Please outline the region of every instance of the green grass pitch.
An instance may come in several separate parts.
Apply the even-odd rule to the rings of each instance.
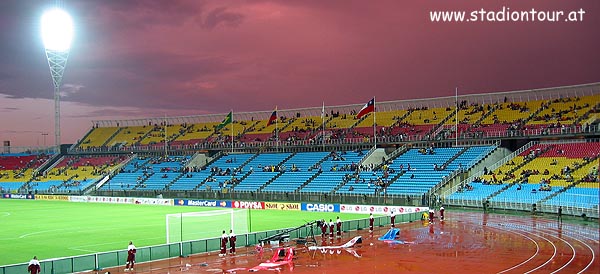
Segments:
[[[131,239],[137,247],[162,244],[166,243],[166,214],[222,209],[223,208],[207,208],[184,206],[164,206],[67,202],[61,201],[21,200],[0,199],[0,246],[0,265],[28,262],[35,254],[40,260],[125,249]],[[298,226],[319,219],[335,219],[337,215],[343,220],[366,218],[366,215],[356,214],[267,210],[252,210],[251,215],[251,232],[261,231]],[[206,227],[206,229],[217,230],[218,235],[223,228]]]

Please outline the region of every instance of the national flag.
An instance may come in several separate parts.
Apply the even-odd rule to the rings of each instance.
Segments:
[[[368,102],[368,103],[363,106],[357,115],[356,118],[359,119],[365,115],[375,110],[374,101],[375,103],[375,97]]]
[[[232,110],[224,119],[220,124],[216,126],[216,130],[219,130],[232,123]]]
[[[274,110],[269,118],[268,123],[267,121],[267,126],[272,125],[270,124],[274,124],[272,123],[277,120],[277,108],[276,106],[275,110]]]

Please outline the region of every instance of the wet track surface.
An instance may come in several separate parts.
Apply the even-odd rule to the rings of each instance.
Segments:
[[[371,235],[366,230],[345,232],[342,239],[333,239],[327,238],[323,241],[319,235],[316,240],[318,245],[342,245],[357,234],[363,236],[363,243],[353,249],[357,254],[343,250],[331,250],[324,253],[320,251],[309,251],[303,246],[298,246],[296,258],[292,264],[260,272],[309,273],[600,273],[599,244],[599,228],[563,223],[559,223],[555,220],[529,216],[515,216],[467,212],[449,213],[445,221],[436,220],[431,224],[421,221],[397,225],[400,230],[398,239],[410,243],[404,244],[390,244],[377,240],[390,228],[386,227],[377,228]],[[215,253],[192,256],[136,265],[136,270],[125,272],[123,267],[103,270],[98,273],[189,273],[250,273],[239,269],[254,267],[270,258],[272,254],[271,248],[265,248],[263,255],[257,254],[253,248],[240,248],[235,256],[220,257]]]

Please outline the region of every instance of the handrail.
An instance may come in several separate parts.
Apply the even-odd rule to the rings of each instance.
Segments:
[[[537,141],[531,141],[522,147],[516,150],[499,161],[489,167],[488,170],[495,170],[509,161],[524,151],[525,151],[534,145],[540,143]],[[459,187],[464,185],[473,181],[475,177],[479,177],[483,175],[483,170],[477,172],[473,175],[464,180],[460,183],[453,186],[444,192],[442,196],[447,197],[458,190]]]

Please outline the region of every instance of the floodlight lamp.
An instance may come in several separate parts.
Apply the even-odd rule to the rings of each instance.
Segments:
[[[47,50],[62,52],[67,52],[70,48],[74,32],[73,21],[69,14],[63,10],[54,7],[53,9],[46,11],[41,18],[41,32],[44,45]]]

